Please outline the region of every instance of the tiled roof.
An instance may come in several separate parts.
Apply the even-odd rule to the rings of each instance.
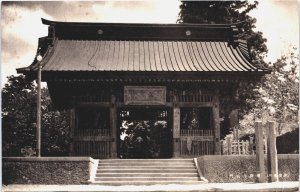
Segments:
[[[227,42],[223,41],[128,41],[92,40],[57,40],[54,44],[53,51],[45,63],[42,71],[177,71],[175,72],[184,71],[192,72],[203,71],[213,71],[217,72],[230,71],[257,71],[258,69],[251,64],[241,52],[238,46],[234,47]]]
[[[91,79],[108,78],[123,75],[122,79],[140,75],[147,73],[148,77],[157,75],[161,78],[172,78],[176,74],[178,78],[184,75],[188,76],[193,73],[193,77],[200,79],[204,76],[210,76],[215,73],[221,77],[224,73],[230,78],[234,78],[238,73],[240,78],[246,76],[250,78],[258,77],[270,72],[267,70],[258,68],[252,64],[247,43],[238,39],[238,29],[233,25],[208,24],[210,25],[192,24],[131,24],[101,23],[79,23],[50,21],[42,19],[43,23],[49,26],[49,32],[48,36],[39,39],[38,54],[42,55],[43,58],[41,62],[42,66],[43,78],[68,79],[82,78]],[[36,71],[39,64],[36,56],[33,62],[29,67],[16,69],[18,73],[22,73],[31,78],[36,78]]]

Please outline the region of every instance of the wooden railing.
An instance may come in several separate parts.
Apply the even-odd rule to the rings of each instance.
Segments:
[[[178,95],[179,102],[212,102],[213,98],[211,95],[195,94],[184,94],[182,93]]]
[[[194,129],[186,129],[188,130],[181,129],[180,132],[180,136],[211,136],[213,135],[213,131],[211,130]]]
[[[110,130],[108,129],[85,129],[81,130],[75,130],[74,136],[74,140],[73,145],[74,155],[79,156],[90,156],[94,158],[107,158],[111,157],[111,144],[112,138],[110,135]]]
[[[186,130],[182,129],[181,131],[180,129],[180,156],[185,157],[193,157],[201,155],[210,155],[214,154],[214,143],[213,130],[194,129],[190,129]]]
[[[111,154],[110,149],[111,149],[110,144],[112,142],[106,141],[75,141],[74,144],[74,151],[77,156],[90,156],[94,158],[109,158]]]
[[[211,138],[211,140],[201,140],[200,138],[198,139],[194,137],[189,140],[188,138],[181,138],[180,141],[180,155],[183,157],[194,157],[202,155],[213,155],[214,153],[214,142]]]
[[[181,102],[189,102],[187,103],[196,102],[212,102],[213,100],[213,94],[211,93],[192,92],[181,91],[180,92],[175,94],[178,100],[176,101]],[[169,102],[173,102],[174,100],[174,93],[168,93],[167,96],[167,101]]]
[[[108,129],[84,129],[80,130],[75,130],[75,136],[110,136],[110,130]]]

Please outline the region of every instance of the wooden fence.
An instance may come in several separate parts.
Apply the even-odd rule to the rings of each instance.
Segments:
[[[250,140],[244,141],[234,140],[231,138],[227,138],[226,140],[222,140],[221,143],[222,148],[221,149],[221,154],[224,155],[255,155],[256,153],[256,146],[253,137],[250,137]],[[265,138],[264,141],[264,154],[267,154],[267,142]]]

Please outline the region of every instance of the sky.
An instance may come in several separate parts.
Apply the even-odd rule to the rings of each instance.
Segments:
[[[85,1],[52,1],[54,2],[26,1],[2,2],[1,11],[1,85],[3,86],[6,82],[6,77],[12,75],[16,75],[16,68],[25,67],[31,64],[36,53],[38,38],[47,35],[48,30],[47,26],[41,23],[41,17],[49,20],[83,22],[107,22],[130,23],[176,23],[179,11],[180,2],[176,0],[149,0],[147,1],[97,1],[93,2]],[[266,60],[268,62],[273,62],[283,54],[287,54],[292,47],[299,47],[299,31],[298,0],[264,0],[260,1],[257,9],[252,11],[251,15],[257,19],[256,28],[255,30],[263,32],[263,36],[268,39],[267,44],[269,51]]]

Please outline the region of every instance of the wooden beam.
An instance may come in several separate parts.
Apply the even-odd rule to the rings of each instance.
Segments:
[[[180,139],[184,140],[188,140],[186,139],[190,138],[194,141],[214,141],[214,137],[212,136],[180,136]]]
[[[202,107],[213,107],[214,103],[212,102],[180,102],[178,103],[179,107],[192,107],[194,108],[195,106],[195,108],[199,107],[197,108]]]
[[[80,102],[79,104],[78,102],[76,106],[80,107],[85,106],[101,107],[110,107],[111,103],[109,102]]]
[[[164,105],[126,105],[122,102],[118,102],[116,103],[117,107],[125,107],[136,106],[134,107],[139,106],[143,107],[147,106],[155,108],[156,106],[156,108],[167,107],[173,107],[173,103],[169,102],[168,102]]]
[[[178,102],[178,107],[213,107],[213,102]],[[174,104],[172,102],[168,102],[164,105],[149,105],[147,106],[156,107],[173,107]],[[116,102],[117,107],[127,107],[131,105],[126,105],[122,102],[118,102],[117,104]],[[107,105],[107,103],[96,103],[94,104],[101,105]],[[143,107],[148,105],[140,105],[143,106]]]

